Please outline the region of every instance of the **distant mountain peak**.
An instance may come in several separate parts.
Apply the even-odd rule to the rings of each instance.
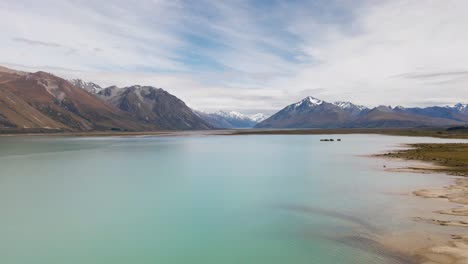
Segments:
[[[361,111],[365,109],[369,109],[365,106],[361,105],[357,105],[352,103],[348,101],[335,101],[333,104],[343,109],[347,110],[352,109],[356,109]]]
[[[151,86],[134,85],[132,86],[122,88],[124,91],[125,89],[134,91],[140,94],[141,95],[146,95],[152,92],[162,92],[166,93],[166,91],[161,88],[159,88]]]
[[[375,109],[382,112],[392,112],[395,110],[390,106],[384,105],[380,105],[374,108]]]
[[[219,115],[224,117],[227,118],[250,121],[257,122],[263,121],[266,117],[263,113],[249,114],[251,115],[241,113],[236,111],[230,111],[228,112],[220,110],[221,111],[214,112],[213,114]]]
[[[300,102],[303,103],[305,102],[309,104],[310,105],[320,105],[325,101],[320,100],[320,99],[310,96],[307,97]]]
[[[461,112],[468,111],[468,104],[467,104],[458,103],[454,105],[454,108],[459,111]]]
[[[381,105],[377,107],[370,108],[345,101],[337,101],[330,103],[321,100],[310,96],[301,101],[287,106],[270,117],[255,126],[257,128],[344,128],[367,127],[371,128],[384,127],[429,127],[442,126],[463,125],[468,122],[468,104],[459,103],[453,106],[441,107],[437,106],[422,108],[415,107],[407,108],[400,106],[393,107],[388,105]]]
[[[406,108],[400,105],[397,106],[392,109],[399,110],[403,110]]]
[[[305,106],[310,107],[322,105],[324,102],[324,101],[314,97],[310,96],[308,96],[302,100],[290,106],[293,108],[297,108],[301,107],[301,108]]]
[[[258,113],[256,114],[250,115],[250,117],[253,121],[257,122],[257,123],[262,121],[266,119],[268,117],[264,114],[262,113]]]
[[[226,111],[220,110],[215,112],[210,113],[201,111],[195,111],[199,116],[214,127],[219,128],[250,128],[268,117],[262,113],[250,114],[245,114],[235,111]]]
[[[100,92],[100,91],[104,89],[99,85],[95,83],[91,82],[86,82],[80,79],[73,79],[69,81],[75,86],[83,89],[91,93],[96,94]]]

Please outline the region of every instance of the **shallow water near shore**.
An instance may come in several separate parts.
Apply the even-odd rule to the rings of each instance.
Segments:
[[[22,137],[0,138],[0,262],[9,264],[42,263],[100,263],[293,263],[405,263],[402,257],[390,254],[373,242],[372,237],[383,232],[416,226],[405,212],[416,206],[406,195],[396,195],[429,186],[442,186],[451,179],[439,175],[389,172],[382,169],[389,161],[364,156],[392,149],[403,143],[456,142],[460,140],[369,135],[334,135],[329,138],[341,138],[342,142],[319,142],[324,136],[317,135],[201,136],[193,135],[182,137],[104,137],[100,138],[68,137]]]

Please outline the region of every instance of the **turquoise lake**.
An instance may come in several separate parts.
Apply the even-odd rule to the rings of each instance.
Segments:
[[[327,138],[341,138],[342,142],[319,142],[324,136],[315,135],[293,136],[288,135],[228,136],[193,135],[186,136],[109,138],[62,137],[0,137],[0,264],[91,264],[204,263],[290,264],[309,263],[325,264],[332,263],[402,263],[401,258],[387,254],[368,238],[382,232],[414,225],[407,216],[392,213],[396,207],[400,212],[413,205],[404,201],[410,198],[394,193],[406,192],[426,186],[441,185],[448,181],[448,177],[410,173],[392,173],[382,169],[391,162],[364,156],[395,148],[401,143],[420,142],[443,142],[449,140],[371,135],[334,135]]]

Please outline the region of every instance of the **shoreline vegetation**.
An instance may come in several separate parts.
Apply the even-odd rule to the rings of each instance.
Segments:
[[[405,145],[409,148],[376,155],[380,157],[401,159],[408,160],[414,160],[426,162],[429,162],[435,165],[427,168],[411,167],[408,169],[421,170],[429,170],[436,172],[444,173],[455,176],[468,176],[468,143],[425,143],[421,144],[411,144]]]

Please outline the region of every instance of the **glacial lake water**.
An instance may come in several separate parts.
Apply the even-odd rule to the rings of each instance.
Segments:
[[[391,213],[409,207],[406,195],[398,195],[418,188],[446,183],[448,177],[408,173],[391,173],[381,168],[390,161],[363,156],[395,148],[401,143],[418,142],[443,142],[449,140],[371,135],[297,135],[215,136],[194,135],[188,136],[109,138],[61,137],[0,137],[0,264],[102,264],[193,263],[214,264],[311,263],[324,264],[401,263],[400,259],[386,254],[368,238],[381,232],[413,225],[408,216]],[[342,142],[319,142],[322,137],[341,138]]]

